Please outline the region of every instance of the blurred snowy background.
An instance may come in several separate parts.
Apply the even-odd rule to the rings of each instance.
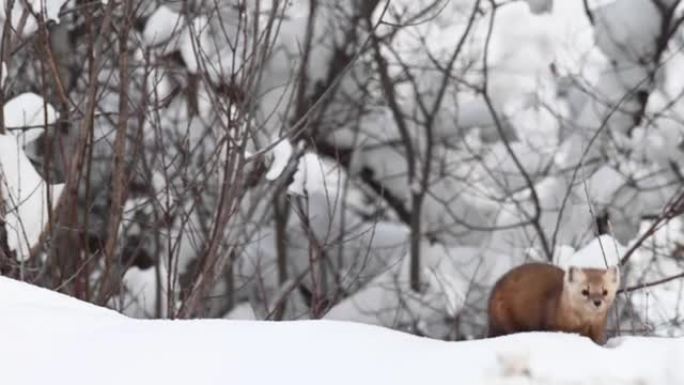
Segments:
[[[677,0],[345,0],[199,0],[177,1],[131,0],[2,0],[0,155],[0,273],[55,290],[140,318],[326,319],[359,321],[443,339],[483,337],[486,299],[493,282],[509,268],[529,260],[596,266],[621,262],[625,291],[620,296],[608,334],[684,336],[684,227],[684,27],[684,2]]]

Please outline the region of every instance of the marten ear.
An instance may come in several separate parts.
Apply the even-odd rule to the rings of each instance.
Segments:
[[[619,283],[620,273],[619,275],[619,270],[618,266],[613,266],[609,267],[606,273],[608,276],[610,280],[610,282],[617,284]]]
[[[565,279],[566,283],[574,285],[575,284],[583,282],[587,279],[586,278],[582,269],[583,268],[569,266],[566,270],[565,275]]]
[[[573,281],[577,280],[578,269],[574,267],[568,267],[565,273],[565,277],[567,282],[570,283],[575,282]]]

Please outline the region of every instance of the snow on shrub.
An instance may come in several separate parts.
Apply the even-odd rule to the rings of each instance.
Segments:
[[[8,102],[4,107],[5,129],[20,129],[24,127],[35,127],[24,131],[18,131],[18,135],[13,134],[16,130],[9,134],[0,135],[0,190],[4,211],[8,245],[10,250],[16,253],[16,258],[21,262],[31,257],[30,249],[37,244],[48,219],[49,201],[55,206],[64,187],[62,184],[48,185],[37,172],[24,152],[23,145],[35,139],[43,133],[44,127],[36,127],[44,123],[51,124],[56,120],[57,114],[52,106],[44,104],[43,98],[34,94],[22,94]],[[47,121],[42,113],[47,110]]]

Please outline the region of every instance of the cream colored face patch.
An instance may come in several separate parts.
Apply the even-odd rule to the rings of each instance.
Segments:
[[[619,285],[619,273],[617,268],[613,267],[606,270],[602,269],[582,268],[570,267],[566,272],[564,281],[565,289],[568,292],[570,300],[574,303],[577,308],[582,309],[587,314],[601,314],[605,313],[612,303]]]

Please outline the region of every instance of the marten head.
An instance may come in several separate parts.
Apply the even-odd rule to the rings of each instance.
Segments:
[[[618,268],[614,266],[607,269],[569,267],[565,272],[564,289],[574,308],[581,310],[582,314],[591,315],[596,315],[603,314],[609,309],[613,302],[618,289],[620,280]]]

